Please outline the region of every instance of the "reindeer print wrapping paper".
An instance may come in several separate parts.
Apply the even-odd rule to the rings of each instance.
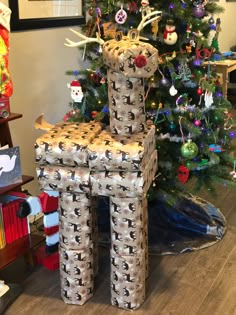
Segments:
[[[118,255],[137,255],[140,248],[144,248],[146,246],[145,242],[144,219],[143,211],[147,209],[143,209],[143,200],[136,198],[124,198],[110,197],[110,209],[111,231],[112,251]]]
[[[111,255],[111,304],[118,307],[129,310],[134,310],[140,307],[143,302],[145,298],[145,254],[143,250],[139,251],[138,255],[128,256],[121,256],[117,255],[111,250],[110,257]]]
[[[137,197],[144,198],[155,176],[157,168],[157,151],[155,150],[150,157],[149,161],[144,171],[132,172],[128,172],[118,171],[114,172],[110,171],[103,171],[99,172],[91,171],[90,176],[91,183],[92,195],[100,195],[117,197],[122,198],[128,197],[132,198]]]
[[[65,303],[72,304],[83,305],[88,299],[92,297],[93,293],[93,280],[94,276],[93,271],[93,247],[88,247],[87,249],[79,250],[68,250],[62,247],[61,246],[59,251],[60,257],[60,272],[61,290],[61,294],[62,298]]]
[[[36,160],[37,164],[57,165],[76,166],[80,166],[84,167],[88,166],[87,146],[97,134],[101,131],[102,127],[101,123],[92,122],[88,123],[60,123],[37,139],[35,144]]]
[[[142,199],[134,198],[124,198],[110,197],[110,209],[111,231],[111,240],[112,242],[111,247],[114,253],[121,255],[137,255],[140,249],[144,249],[145,255],[145,278],[147,278],[149,274],[148,263],[148,206],[146,197]]]
[[[109,101],[110,121],[110,126],[112,134],[120,134],[127,135],[145,131],[146,118],[145,113],[145,102],[144,80],[141,78],[131,78],[127,77],[122,74],[109,69],[108,72],[108,97]]]
[[[90,173],[88,168],[63,167],[59,166],[52,166],[42,165],[36,167],[36,172],[40,187],[43,190],[52,190],[69,192],[86,193],[90,193],[90,183],[89,176],[90,178]]]
[[[88,247],[93,243],[92,236],[92,232],[94,211],[92,211],[91,202],[91,197],[85,194],[65,193],[60,193],[60,205],[59,209],[60,219],[59,225],[60,239],[60,243],[64,248],[69,249],[84,249]]]
[[[144,132],[128,136],[115,135],[111,134],[109,129],[103,131],[88,145],[89,167],[92,170],[96,170],[103,171],[101,170],[118,171],[124,172],[129,171],[143,171],[148,163],[151,155],[155,149],[156,145],[155,136],[155,128],[156,127],[152,126]]]
[[[115,39],[110,40],[104,43],[103,47],[103,57],[105,64],[113,70],[119,72],[128,77],[135,78],[148,78],[152,76],[157,69],[158,57],[158,50],[150,44],[136,40],[130,40],[129,38],[125,38],[122,40],[118,41]],[[140,55],[144,56],[146,60],[146,64],[142,67],[136,66],[135,58]]]
[[[91,194],[84,194],[61,192],[59,202],[60,200],[59,215],[60,221],[59,223],[60,243],[63,248],[70,249],[84,249],[93,246],[93,261],[94,275],[96,275],[98,271],[98,231],[96,210],[97,202],[97,198],[91,197]]]

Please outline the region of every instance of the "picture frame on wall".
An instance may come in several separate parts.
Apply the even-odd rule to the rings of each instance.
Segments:
[[[10,27],[11,25],[11,31],[16,31],[31,30],[47,28],[60,27],[80,25],[85,24],[85,15],[84,0],[9,0],[9,7],[12,11],[11,18]]]

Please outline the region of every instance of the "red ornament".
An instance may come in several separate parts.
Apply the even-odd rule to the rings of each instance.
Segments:
[[[184,183],[182,184],[186,183],[189,177],[189,170],[186,166],[182,165],[180,167],[179,165],[178,172],[178,177],[181,183]]]
[[[200,95],[202,95],[203,91],[202,88],[199,87],[197,90],[197,94]]]
[[[97,116],[98,112],[96,111],[92,111],[91,114],[92,118],[95,118]]]
[[[134,62],[135,66],[139,68],[144,67],[147,63],[146,57],[143,55],[137,55],[139,56],[135,57]]]

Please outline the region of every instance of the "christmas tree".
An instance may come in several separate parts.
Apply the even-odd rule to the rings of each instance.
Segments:
[[[127,34],[131,29],[135,30],[144,17],[157,11],[158,18],[147,24],[140,32],[140,40],[148,42],[158,50],[158,69],[150,79],[146,80],[145,91],[146,122],[156,126],[156,133],[159,167],[154,186],[160,189],[181,191],[186,188],[186,182],[191,178],[195,179],[194,189],[199,191],[202,187],[214,193],[214,184],[220,181],[225,185],[235,185],[236,174],[235,169],[235,148],[233,143],[236,133],[233,129],[234,123],[230,112],[231,104],[224,98],[217,74],[214,71],[214,61],[222,58],[219,50],[218,37],[220,29],[220,19],[218,15],[224,11],[216,2],[199,0],[193,1],[176,0],[170,1],[121,1],[86,1],[86,6],[89,17],[87,23],[81,29],[87,38],[99,38],[104,41]],[[101,47],[96,41],[88,42],[84,45],[79,47],[79,53],[83,59],[89,62],[89,68],[71,70],[66,73],[73,77],[70,87],[72,100],[71,109],[64,117],[64,121],[82,121],[99,120],[107,124],[109,123],[108,95],[107,88],[107,68],[104,64]]]

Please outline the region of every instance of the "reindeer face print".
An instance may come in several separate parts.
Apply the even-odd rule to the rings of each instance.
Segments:
[[[123,36],[121,40],[113,39],[108,41],[104,43],[103,48],[103,55],[105,63],[112,69],[117,72],[121,73],[127,77],[140,78],[147,78],[153,75],[157,69],[158,53],[157,49],[148,43],[141,42],[138,38],[135,40],[136,34],[134,37],[132,31],[127,36]],[[130,85],[127,86],[130,88]],[[135,38],[133,39],[129,37]],[[116,60],[116,62],[113,61]]]

